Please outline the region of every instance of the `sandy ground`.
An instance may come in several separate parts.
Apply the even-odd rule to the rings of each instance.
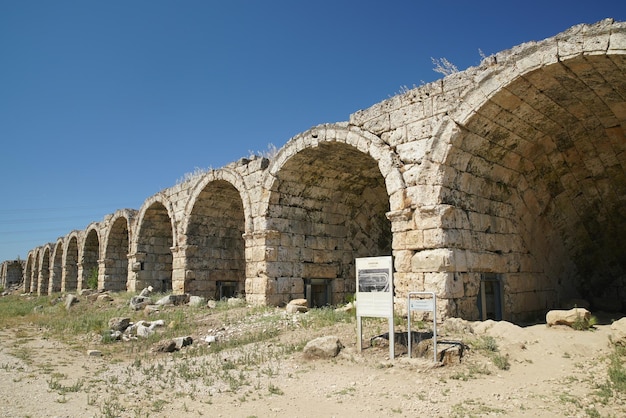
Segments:
[[[617,392],[608,398],[599,396],[598,391],[607,381],[608,357],[612,351],[608,338],[610,325],[599,325],[592,331],[576,331],[566,327],[549,328],[542,324],[521,328],[506,322],[475,323],[474,332],[493,336],[498,343],[499,353],[508,356],[511,368],[500,371],[486,356],[469,349],[458,364],[434,367],[432,359],[411,359],[401,352],[393,361],[388,358],[388,347],[368,347],[358,353],[353,325],[335,328],[327,331],[339,336],[345,347],[336,359],[306,360],[298,350],[280,357],[268,355],[264,363],[249,369],[242,361],[238,367],[225,367],[230,361],[224,353],[210,355],[224,357],[216,359],[167,354],[152,355],[141,361],[88,356],[57,341],[42,338],[37,329],[0,329],[0,417],[138,417],[206,416],[231,417],[471,417],[494,416],[519,417],[626,417],[626,394]],[[199,367],[207,361],[204,375],[183,372],[182,363]],[[258,354],[272,344],[256,349]],[[178,370],[176,379],[169,371]],[[463,339],[476,337],[468,334]]]

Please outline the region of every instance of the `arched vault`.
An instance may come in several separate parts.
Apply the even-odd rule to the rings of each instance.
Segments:
[[[581,26],[530,47],[521,46],[503,56],[490,57],[492,62],[475,75],[476,82],[459,99],[460,106],[441,124],[433,152],[442,156],[442,164],[438,168],[441,185],[439,198],[441,203],[455,208],[464,223],[447,236],[447,246],[464,248],[475,255],[472,270],[506,274],[506,293],[511,300],[511,310],[522,310],[522,295],[539,292],[543,310],[570,298],[584,298],[598,309],[614,309],[626,294],[626,244],[620,238],[626,230],[626,51],[616,49],[621,38],[612,32],[608,27],[591,33]],[[501,261],[494,265],[493,258],[481,257],[485,252],[498,255]]]

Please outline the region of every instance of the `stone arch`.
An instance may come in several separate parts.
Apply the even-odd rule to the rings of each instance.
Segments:
[[[613,238],[626,233],[626,212],[624,203],[626,187],[626,68],[625,51],[611,48],[626,42],[626,26],[607,20],[592,27],[580,25],[545,41],[524,45],[491,58],[473,77],[479,81],[460,97],[460,105],[441,127],[434,154],[442,155],[440,201],[455,222],[443,235],[442,246],[466,250],[455,255],[464,260],[457,270],[465,285],[465,295],[457,301],[457,314],[476,318],[479,281],[486,274],[499,274],[504,288],[504,313],[509,319],[516,320],[538,316],[572,298],[583,297],[597,310],[622,310],[626,299],[626,244]]]
[[[79,271],[81,270],[79,275],[80,279],[78,284],[79,290],[96,287],[95,283],[90,284],[89,279],[97,275],[99,278],[100,241],[99,224],[94,222],[87,227],[84,232],[80,257]]]
[[[136,235],[134,239],[133,270],[135,274],[129,290],[137,290],[151,285],[155,291],[167,292],[172,290],[173,257],[172,250],[177,244],[177,236],[172,205],[166,197],[160,194],[152,197],[145,201],[137,217]]]
[[[66,245],[64,253],[65,258],[62,284],[61,289],[62,292],[66,292],[78,290],[79,252],[79,235],[78,231],[72,231],[67,236],[65,240],[65,245]]]
[[[321,124],[291,139],[279,151],[270,165],[264,185],[268,191],[274,185],[277,174],[286,162],[300,151],[306,148],[314,148],[323,143],[342,143],[350,146],[362,153],[370,156],[376,163],[379,171],[383,178],[390,203],[390,210],[393,211],[405,209],[405,202],[406,186],[401,172],[402,162],[396,153],[384,142],[377,136],[347,123]]]
[[[50,271],[49,294],[62,291],[62,283],[63,261],[63,239],[59,238],[54,246],[52,257],[52,261]]]
[[[185,238],[185,245],[181,245],[185,259],[184,292],[217,299],[245,292],[246,267],[244,234],[251,229],[252,222],[249,197],[242,177],[231,170],[223,169],[209,172],[199,180],[187,202],[182,230]]]
[[[27,255],[25,266],[23,274],[23,290],[26,294],[31,292],[32,275],[34,260],[34,255],[32,249]]]
[[[265,184],[269,191],[265,214],[267,219],[265,268],[272,295],[268,302],[276,304],[294,297],[308,297],[310,305],[333,304],[341,303],[356,290],[354,259],[358,257],[392,255],[392,229],[387,213],[401,208],[404,200],[396,197],[404,194],[404,184],[399,169],[399,160],[393,151],[376,136],[344,124],[319,126],[292,139],[282,148],[269,168],[269,176]]]
[[[128,272],[128,256],[130,252],[131,232],[132,221],[136,213],[136,211],[126,209],[115,212],[109,221],[104,240],[104,253],[102,283],[99,287],[104,290],[119,291],[127,290]]]
[[[39,287],[39,280],[40,264],[41,266],[40,259],[40,254],[43,247],[37,247],[34,251],[33,256],[34,263],[33,268],[31,272],[31,293],[36,293]]]
[[[39,277],[37,287],[37,292],[38,296],[46,295],[49,294],[49,288],[50,266],[51,250],[51,246],[52,245],[48,244],[43,247],[40,255],[41,259],[39,267]]]

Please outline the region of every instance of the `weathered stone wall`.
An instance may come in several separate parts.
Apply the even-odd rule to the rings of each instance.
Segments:
[[[580,25],[544,41],[525,44],[484,59],[481,65],[409,91],[352,114],[348,122],[317,126],[292,138],[270,159],[258,157],[237,161],[221,169],[200,173],[147,199],[139,211],[124,210],[29,253],[24,272],[24,291],[50,292],[82,290],[90,271],[97,267],[99,289],[139,291],[147,285],[161,291],[187,292],[215,298],[240,293],[251,303],[280,305],[294,298],[307,297],[312,304],[341,303],[355,291],[355,257],[393,255],[397,309],[402,312],[409,291],[436,291],[440,316],[521,320],[534,317],[575,297],[586,297],[597,309],[620,310],[626,297],[626,245],[616,238],[626,231],[626,76],[626,24],[606,20],[593,25]]]
[[[100,225],[100,235],[103,239],[98,271],[98,288],[103,290],[120,291],[127,290],[127,286],[129,267],[129,261],[128,259],[130,250],[131,234],[133,230],[133,224],[137,211],[130,209],[117,210],[114,214],[106,217]]]
[[[580,25],[545,41],[526,44],[488,58],[479,66],[401,95],[351,116],[350,123],[377,134],[396,149],[405,166],[405,177],[413,215],[404,232],[394,234],[394,255],[405,260],[400,271],[410,275],[399,279],[400,289],[405,282],[416,289],[435,286],[448,302],[445,311],[467,317],[477,317],[477,272],[499,274],[505,288],[505,311],[516,317],[540,312],[579,292],[591,299],[613,294],[624,300],[624,245],[611,238],[624,229],[624,213],[619,208],[624,198],[624,24],[607,20],[592,26]]]
[[[0,263],[0,287],[5,288],[18,284],[22,282],[23,276],[24,262],[20,260],[8,260]]]

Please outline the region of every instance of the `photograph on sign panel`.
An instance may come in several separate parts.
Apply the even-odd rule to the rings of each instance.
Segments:
[[[388,292],[390,288],[389,277],[389,273],[388,269],[364,269],[358,271],[358,292]]]

